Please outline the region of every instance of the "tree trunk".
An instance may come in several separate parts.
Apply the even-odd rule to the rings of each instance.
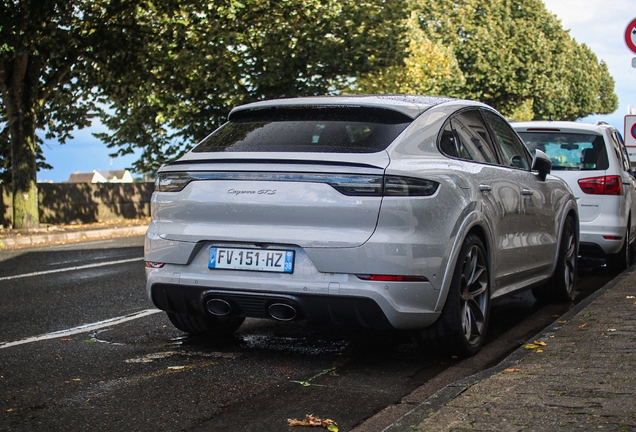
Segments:
[[[15,56],[12,60],[0,65],[0,84],[5,105],[9,127],[11,146],[11,161],[13,204],[13,229],[20,229],[37,228],[39,224],[36,157],[36,120],[34,112],[39,84],[37,76],[37,68],[33,63],[33,59],[26,52]]]

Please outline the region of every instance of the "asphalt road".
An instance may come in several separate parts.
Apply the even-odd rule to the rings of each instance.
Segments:
[[[409,405],[408,397],[425,397],[448,383],[494,364],[567,310],[568,305],[541,306],[528,293],[514,296],[493,307],[489,343],[478,357],[464,361],[441,359],[422,353],[408,335],[393,332],[351,331],[261,320],[247,320],[233,338],[221,341],[191,338],[174,329],[163,313],[158,313],[146,297],[142,254],[143,236],[109,240],[0,253],[0,422],[0,431],[18,430],[259,431],[299,431],[286,425],[288,417],[300,419],[309,414],[336,420],[341,430],[380,430],[393,420],[391,415],[381,412],[387,406]],[[577,287],[583,297],[614,277],[603,269],[586,273]]]

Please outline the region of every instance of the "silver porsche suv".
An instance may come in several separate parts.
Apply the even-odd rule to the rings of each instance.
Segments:
[[[429,350],[463,356],[475,354],[484,342],[492,300],[529,288],[541,301],[566,301],[571,298],[576,272],[579,224],[575,198],[566,184],[550,174],[551,160],[539,149],[533,156],[503,117],[489,106],[472,101],[422,96],[355,96],[298,98],[258,102],[234,108],[225,123],[184,156],[160,168],[152,201],[152,220],[146,235],[145,250],[148,295],[178,329],[189,333],[214,336],[231,334],[249,317],[414,331]]]

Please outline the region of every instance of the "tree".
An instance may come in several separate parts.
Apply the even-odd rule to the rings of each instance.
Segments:
[[[359,72],[369,72],[393,65],[401,60],[404,54],[401,23],[407,12],[399,0],[368,0],[357,2],[343,2],[339,0],[245,0],[240,3],[209,2],[203,7],[187,7],[171,17],[149,16],[169,44],[158,38],[149,49],[144,68],[148,73],[142,80],[130,73],[121,79],[132,87],[129,92],[110,93],[110,110],[102,111],[102,121],[113,133],[100,135],[106,144],[120,155],[131,153],[137,148],[142,149],[142,155],[133,168],[139,171],[149,171],[180,155],[223,123],[233,106],[262,99],[335,93]]]
[[[348,86],[348,91],[361,94],[367,93],[378,94],[395,93],[441,95],[451,96],[460,95],[462,86],[466,83],[451,46],[445,46],[440,42],[430,40],[421,28],[417,13],[414,10],[404,22],[406,51],[403,62],[369,73],[359,72],[355,81]]]
[[[482,101],[489,104],[508,116],[521,120],[544,119],[575,119],[594,113],[610,113],[617,109],[618,101],[613,91],[614,83],[604,63],[599,61],[587,46],[579,44],[571,38],[554,15],[548,12],[541,0],[412,0],[408,6],[417,19],[416,23],[411,19],[406,27],[409,51],[404,64],[370,75],[362,75],[352,87],[355,92],[371,89],[389,93],[407,90],[426,93],[439,93]]]
[[[13,196],[13,228],[29,228],[38,226],[36,170],[43,162],[36,130],[44,130],[46,138],[56,138],[62,143],[70,137],[72,129],[86,127],[98,112],[97,104],[100,100],[99,88],[94,68],[104,71],[122,65],[121,59],[136,46],[142,33],[134,20],[141,1],[110,1],[3,0],[0,7],[0,124],[4,125],[0,143],[4,171],[10,171]]]
[[[0,155],[4,172],[10,171],[13,194],[13,225],[16,229],[38,226],[36,173],[38,162],[43,163],[36,131],[43,130],[47,138],[57,138],[62,144],[70,137],[73,129],[87,126],[98,114],[113,133],[100,136],[120,156],[141,147],[144,153],[134,168],[141,172],[153,169],[182,152],[221,123],[233,105],[262,98],[328,93],[354,73],[392,64],[394,55],[403,52],[398,42],[399,31],[393,23],[402,12],[394,0],[367,0],[356,4],[331,0],[219,0],[212,2],[204,0],[2,0],[0,11]]]

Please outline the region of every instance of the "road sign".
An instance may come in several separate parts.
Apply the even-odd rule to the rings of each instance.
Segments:
[[[626,115],[624,119],[624,137],[625,145],[629,155],[630,161],[636,161],[636,115]]]
[[[625,144],[628,146],[636,146],[636,114],[629,114],[625,115],[625,119],[624,124],[625,125],[624,134]]]
[[[625,42],[628,48],[634,53],[636,53],[636,17],[630,21],[626,28],[624,36]]]

